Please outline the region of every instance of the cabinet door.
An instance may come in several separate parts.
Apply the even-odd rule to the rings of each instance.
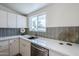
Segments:
[[[9,56],[9,48],[8,41],[1,41],[0,44],[0,56]]]
[[[8,28],[16,28],[16,14],[10,13],[8,13]]]
[[[19,53],[19,39],[13,39],[11,40],[10,41],[10,54],[11,56],[15,55]]]
[[[51,50],[49,50],[49,56],[64,56],[66,55],[61,53]]]
[[[26,17],[19,15],[17,15],[17,28],[27,28],[27,21]]]
[[[31,49],[31,43],[28,41],[27,41],[20,39],[20,52],[22,55],[23,56],[30,56],[31,54],[30,55],[31,51],[30,53]]]
[[[3,11],[0,10],[0,28],[7,28],[7,12]]]

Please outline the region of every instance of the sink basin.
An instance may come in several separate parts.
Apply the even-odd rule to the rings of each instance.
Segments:
[[[36,39],[38,37],[28,37],[28,39]]]

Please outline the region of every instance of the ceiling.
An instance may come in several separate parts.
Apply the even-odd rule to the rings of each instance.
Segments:
[[[48,3],[2,3],[0,4],[10,9],[22,14],[26,15],[32,12],[44,7],[48,5]]]

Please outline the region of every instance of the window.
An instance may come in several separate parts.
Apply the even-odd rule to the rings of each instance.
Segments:
[[[37,17],[35,16],[36,17],[31,17],[29,20],[29,30],[32,31],[37,31]]]
[[[41,14],[43,15],[39,15],[30,17],[29,22],[29,30],[32,31],[45,32],[46,32],[46,14]]]

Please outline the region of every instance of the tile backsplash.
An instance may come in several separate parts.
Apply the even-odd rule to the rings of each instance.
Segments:
[[[36,35],[40,36],[53,39],[66,41],[69,42],[75,43],[79,43],[79,27],[47,27],[46,32],[30,32],[27,28],[27,34],[33,35],[38,34]]]
[[[61,40],[74,43],[79,43],[79,27],[47,27],[46,32],[32,32],[28,30],[30,29],[26,28],[26,31],[23,35],[27,34],[32,35],[38,34],[37,35],[39,36],[48,38],[57,40]],[[11,36],[18,35],[22,34],[20,32],[20,29],[18,28],[0,28],[0,37]]]
[[[19,35],[20,33],[20,29],[16,28],[0,28],[0,37],[11,36],[15,35]]]

